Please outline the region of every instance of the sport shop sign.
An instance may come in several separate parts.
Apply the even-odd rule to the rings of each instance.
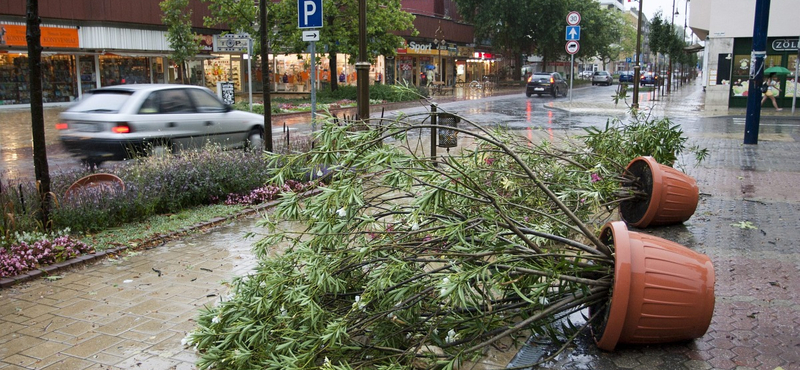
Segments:
[[[433,55],[439,55],[440,50],[430,42],[424,43],[419,43],[415,41],[412,41],[404,43],[403,47],[397,49],[398,54],[410,54]],[[441,55],[444,56],[450,55],[450,50],[446,47],[441,48]]]

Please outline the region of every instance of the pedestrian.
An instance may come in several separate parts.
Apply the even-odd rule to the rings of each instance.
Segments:
[[[430,85],[435,81],[435,73],[433,69],[431,68],[429,68],[426,73],[427,74],[426,76],[427,84]]]
[[[770,98],[774,107],[775,107],[776,111],[781,111],[782,109],[778,107],[778,105],[775,97],[780,93],[779,83],[777,75],[775,73],[771,73],[768,81],[765,81],[764,84],[766,88],[766,91],[764,91],[764,95],[761,101],[762,106],[768,97]]]

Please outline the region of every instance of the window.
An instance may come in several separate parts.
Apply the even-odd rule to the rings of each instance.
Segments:
[[[183,113],[194,113],[195,111],[186,93],[185,89],[171,89],[167,90],[163,90],[156,93],[161,106],[159,109],[160,113],[168,114]]]
[[[225,112],[226,108],[222,102],[209,92],[205,90],[192,89],[188,89],[188,92],[192,99],[198,112],[203,113],[221,112]]]

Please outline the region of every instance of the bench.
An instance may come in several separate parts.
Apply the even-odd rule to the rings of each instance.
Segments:
[[[438,95],[443,95],[449,92],[452,93],[454,89],[452,89],[454,88],[449,86],[445,86],[445,82],[441,81],[433,81],[431,84],[434,92]]]

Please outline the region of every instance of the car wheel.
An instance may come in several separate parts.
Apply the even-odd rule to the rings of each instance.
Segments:
[[[533,95],[531,93],[526,91],[525,95],[527,95],[525,96],[529,98]]]
[[[557,85],[556,87],[553,87],[551,91],[551,96],[555,98],[556,97],[559,95],[558,89]]]
[[[248,134],[244,144],[245,149],[251,151],[255,152],[259,152],[264,150],[264,144],[263,131],[259,128],[252,128]]]

